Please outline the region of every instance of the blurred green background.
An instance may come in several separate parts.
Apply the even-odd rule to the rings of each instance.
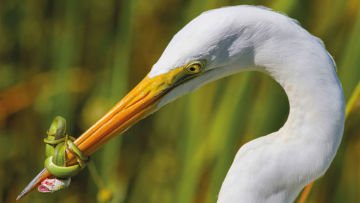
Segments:
[[[323,39],[329,51],[335,58],[347,101],[353,98],[349,108],[344,138],[336,158],[326,175],[315,183],[308,202],[360,202],[360,93],[356,94],[354,90],[360,79],[360,0],[147,0],[108,1],[92,0],[0,0],[0,202],[14,202],[17,195],[43,166],[44,156],[44,145],[42,140],[54,116],[61,115],[67,119],[70,134],[78,136],[99,118],[145,75],[156,61],[173,35],[191,19],[208,9],[229,5],[248,4],[261,4],[282,12],[296,19],[313,34]],[[199,203],[215,202],[222,181],[239,147],[250,140],[278,129],[286,121],[288,109],[286,96],[278,84],[265,75],[258,73],[244,73],[226,78],[208,85],[174,102],[132,128],[122,136],[115,138],[93,156],[90,167],[74,178],[71,187],[53,194],[32,193],[19,202],[71,202],[178,203],[194,202]]]

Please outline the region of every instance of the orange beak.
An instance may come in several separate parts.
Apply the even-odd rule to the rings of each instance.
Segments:
[[[184,67],[179,67],[164,74],[153,77],[146,77],[131,91],[105,115],[92,126],[77,139],[74,142],[85,155],[89,156],[102,146],[106,142],[111,138],[126,131],[130,127],[142,119],[146,117],[158,109],[157,105],[162,97],[172,89],[185,78],[184,71]],[[44,168],[26,187],[19,195],[16,199],[19,199],[34,189],[45,179],[51,177],[51,174]],[[72,165],[76,163],[74,155],[69,152],[67,154],[67,165]]]

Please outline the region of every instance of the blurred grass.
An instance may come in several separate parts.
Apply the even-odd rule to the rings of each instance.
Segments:
[[[360,104],[360,97],[352,96],[360,79],[360,2],[356,0],[316,0],[312,1],[286,0],[209,0],[103,1],[89,0],[69,1],[34,0],[30,1],[12,0],[2,0],[0,6],[0,202],[14,202],[16,195],[41,167],[44,153],[41,141],[52,118],[58,114],[66,117],[70,125],[70,134],[79,135],[115,103],[149,71],[173,35],[190,20],[203,11],[221,6],[243,4],[263,4],[297,19],[308,30],[323,39],[338,65],[338,71],[347,100],[353,97],[346,124],[344,138],[337,156],[326,175],[315,183],[308,202],[360,202],[360,138]],[[93,157],[94,162],[101,184],[95,184],[87,170],[74,179],[71,188],[51,195],[33,193],[21,202],[124,202],[128,203],[149,202],[195,202],[204,203],[216,201],[218,191],[235,154],[239,147],[250,140],[276,130],[285,122],[288,110],[286,96],[278,85],[268,77],[258,73],[243,73],[215,82],[165,107],[154,115],[135,126],[124,136],[114,139]]]

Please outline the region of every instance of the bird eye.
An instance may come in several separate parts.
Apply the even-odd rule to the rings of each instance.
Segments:
[[[193,62],[188,65],[187,65],[185,69],[188,74],[196,74],[200,72],[201,72],[202,67],[202,63],[198,61],[194,62]]]

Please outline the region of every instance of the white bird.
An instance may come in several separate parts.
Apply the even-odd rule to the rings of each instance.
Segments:
[[[282,86],[288,97],[290,109],[287,121],[278,131],[251,141],[240,148],[222,185],[218,198],[218,203],[284,203],[293,202],[303,187],[323,175],[331,163],[338,149],[342,136],[344,124],[344,100],[341,86],[336,73],[335,63],[321,41],[302,28],[296,21],[286,16],[263,7],[245,6],[231,6],[207,11],[194,19],[177,33],[172,39],[158,61],[154,65],[146,78],[108,113],[74,142],[85,154],[90,155],[112,136],[124,131],[133,124],[175,99],[211,81],[243,71],[260,71],[269,75]],[[50,175],[44,170],[27,188],[31,188]]]

